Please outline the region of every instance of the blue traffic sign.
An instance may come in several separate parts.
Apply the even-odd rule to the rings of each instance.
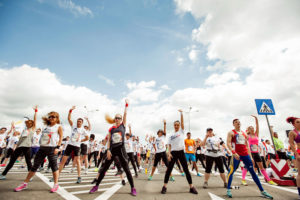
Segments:
[[[256,106],[258,114],[261,115],[275,115],[275,110],[271,99],[255,99]]]

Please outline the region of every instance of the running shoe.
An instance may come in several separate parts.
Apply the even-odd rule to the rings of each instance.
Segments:
[[[136,189],[134,188],[131,189],[131,194],[132,196],[136,196],[137,194]]]
[[[273,199],[273,198],[270,194],[265,191],[262,191],[261,194],[264,198]]]
[[[162,189],[161,194],[166,194],[167,190],[167,188],[163,186]]]
[[[180,174],[183,176],[185,176],[185,173],[183,172]]]
[[[85,168],[84,173],[86,176],[88,174],[88,170],[89,169]]]
[[[152,180],[152,176],[149,176],[148,179],[148,181],[151,181]]]
[[[0,175],[0,180],[6,180],[6,176],[2,175]]]
[[[20,161],[17,160],[15,163],[19,163]]]
[[[0,167],[6,167],[6,164],[1,164]]]
[[[205,189],[209,188],[208,187],[208,183],[206,182],[204,182],[203,187]]]
[[[244,180],[242,180],[241,183],[242,185],[247,186],[248,186],[247,182]]]
[[[27,189],[27,183],[22,183],[21,185],[14,189],[15,192],[19,192],[25,189]]]
[[[48,182],[54,182],[54,179],[52,178],[48,180],[50,181]]]
[[[81,177],[78,177],[77,182],[75,183],[80,184],[81,182]]]
[[[138,178],[138,173],[136,173],[135,176],[135,178]]]
[[[121,182],[124,187],[126,184],[125,180],[121,180],[123,181]]]
[[[98,168],[96,167],[95,166],[94,172],[98,172]]]
[[[190,188],[190,193],[194,194],[198,194],[197,189],[196,191],[195,187],[191,187],[193,188]]]
[[[198,177],[202,177],[202,176],[198,171],[197,175]]]
[[[93,188],[88,192],[91,194],[92,194],[98,191],[99,186],[95,185],[97,186],[93,186]]]
[[[45,173],[49,173],[50,171],[50,169],[48,167],[46,171],[45,172]]]
[[[277,186],[278,184],[271,180],[267,182],[271,185],[273,185]]]
[[[95,177],[92,182],[91,183],[91,184],[95,184],[97,180]]]
[[[59,187],[59,185],[58,184],[54,184],[53,188],[49,191],[52,193],[56,193]]]
[[[170,181],[174,182],[175,180],[175,179],[172,175],[170,178]]]
[[[232,194],[230,189],[228,189],[227,192],[227,196],[230,198],[232,198]]]

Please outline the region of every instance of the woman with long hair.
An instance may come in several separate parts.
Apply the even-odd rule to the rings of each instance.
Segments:
[[[167,186],[171,172],[172,172],[174,165],[178,158],[180,162],[186,175],[186,177],[190,187],[190,193],[197,194],[198,194],[197,190],[193,187],[192,182],[192,178],[188,168],[187,161],[184,152],[185,145],[184,142],[185,133],[184,135],[184,123],[182,110],[179,110],[181,117],[181,121],[175,121],[174,124],[174,131],[168,138],[169,149],[168,154],[168,158],[170,162],[165,175],[164,182],[161,193],[165,194],[167,190]]]
[[[127,114],[128,102],[129,101],[125,100],[125,109],[123,117],[120,114],[116,114],[114,119],[113,119],[107,115],[105,117],[106,121],[110,124],[114,124],[109,130],[108,140],[107,147],[107,157],[105,161],[101,167],[99,171],[99,176],[97,180],[96,184],[90,191],[90,193],[94,193],[98,191],[99,186],[105,175],[105,174],[114,160],[114,159],[117,155],[118,159],[119,157],[120,163],[126,174],[131,187],[131,195],[136,196],[136,189],[134,188],[134,184],[132,176],[130,171],[129,168],[126,155],[126,151],[124,146],[125,136],[126,124]]]
[[[289,134],[289,143],[292,151],[293,151],[296,158],[296,164],[298,168],[299,169],[300,167],[300,129],[300,118],[293,117],[289,117],[288,119],[287,117],[287,122],[293,125],[294,129],[295,130],[290,131]],[[299,171],[298,169],[298,174],[296,179],[299,198],[300,198],[300,169]]]
[[[0,177],[0,180],[4,180],[6,179],[6,175],[13,166],[20,155],[24,155],[25,157],[26,162],[28,171],[30,170],[32,166],[31,159],[31,151],[32,139],[34,135],[36,126],[36,122],[37,112],[38,110],[36,105],[34,108],[33,108],[35,112],[34,116],[34,120],[29,120],[31,119],[26,120],[25,123],[26,127],[25,128],[22,132],[19,140],[17,144],[17,147],[13,153],[9,163],[6,167],[5,169],[2,173]]]
[[[54,194],[58,189],[58,179],[59,175],[57,161],[57,157],[63,137],[63,129],[60,124],[59,113],[52,111],[46,116],[42,118],[45,126],[46,126],[42,131],[40,148],[34,160],[34,163],[27,176],[23,183],[21,185],[14,189],[15,192],[19,192],[27,188],[28,183],[35,174],[38,168],[42,163],[47,156],[49,163],[52,170],[54,182],[54,187],[49,191]]]

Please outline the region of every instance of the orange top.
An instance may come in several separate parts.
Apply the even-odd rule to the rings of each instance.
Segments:
[[[186,153],[195,153],[194,149],[195,143],[196,142],[192,139],[185,139],[185,149]]]

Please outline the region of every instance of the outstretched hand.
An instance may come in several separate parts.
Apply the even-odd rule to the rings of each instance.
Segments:
[[[33,107],[33,110],[37,110],[38,108],[37,104],[36,106]]]
[[[77,109],[76,108],[76,106],[72,106],[71,110]]]
[[[251,115],[252,117],[257,118],[257,116],[253,115]]]
[[[183,112],[182,109],[177,110],[181,113]]]
[[[163,123],[166,124],[166,119],[163,119]]]

